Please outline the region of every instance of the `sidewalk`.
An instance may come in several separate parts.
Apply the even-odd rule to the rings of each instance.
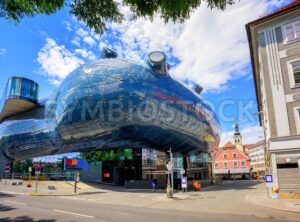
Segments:
[[[35,192],[36,181],[23,181],[23,185],[12,185],[12,182],[14,182],[17,180],[7,180],[7,184],[2,180],[0,183],[0,188],[6,191],[11,192],[17,192],[29,195],[38,196],[67,196],[84,194],[88,194],[108,192],[107,190],[99,189],[84,183],[78,183],[77,190],[77,194],[74,193],[74,182],[56,181],[38,181],[37,192]],[[32,185],[30,186],[32,187],[27,187],[28,184]]]
[[[254,194],[248,194],[245,199],[248,202],[262,206],[263,206],[275,209],[293,212],[300,213],[300,199],[274,199],[268,198],[266,194],[258,193]]]

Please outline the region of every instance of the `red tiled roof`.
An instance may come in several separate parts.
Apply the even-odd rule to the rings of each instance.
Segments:
[[[294,1],[274,11],[264,16],[260,17],[260,18],[249,23],[249,24],[258,23],[262,22],[263,21],[267,20],[272,17],[280,14],[293,9],[297,7],[300,7],[300,0],[294,0]]]
[[[226,143],[222,148],[232,148],[236,146],[231,142],[230,141]]]
[[[294,7],[300,5],[300,0],[294,0],[294,1],[284,6],[277,10],[276,10],[270,14],[275,14],[280,12]]]
[[[229,149],[225,149],[219,150],[219,151],[213,159],[213,162],[217,161],[221,161],[226,160],[224,161],[235,160],[246,159],[248,158],[246,154],[239,150],[235,148],[230,148],[232,149],[227,148]],[[237,158],[233,158],[233,153],[235,153],[237,154]],[[227,155],[227,159],[224,159],[224,154],[226,153]]]

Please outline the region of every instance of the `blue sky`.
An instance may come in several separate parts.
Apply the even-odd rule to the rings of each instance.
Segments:
[[[153,50],[160,50],[165,51],[172,65],[171,74],[176,78],[187,83],[193,81],[203,86],[205,90],[202,97],[215,107],[220,119],[223,132],[223,142],[231,138],[233,123],[238,122],[244,134],[245,143],[255,142],[261,139],[262,131],[258,125],[258,118],[251,114],[257,112],[254,86],[245,29],[245,24],[291,1],[277,0],[270,1],[266,0],[243,0],[237,5],[230,7],[224,12],[209,9],[204,5],[191,14],[191,19],[181,24],[164,24],[157,15],[153,22],[143,19],[132,21],[129,9],[124,6],[120,6],[121,11],[125,14],[126,20],[121,24],[108,24],[108,31],[102,36],[97,35],[75,19],[69,15],[67,6],[52,16],[37,16],[33,18],[24,18],[18,26],[0,18],[0,85],[3,89],[8,78],[13,75],[28,77],[39,83],[40,87],[40,99],[50,94],[65,77],[69,73],[77,67],[98,57],[101,48],[106,45],[116,49],[121,57],[142,61],[147,54]]]

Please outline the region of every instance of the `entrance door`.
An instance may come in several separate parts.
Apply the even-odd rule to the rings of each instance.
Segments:
[[[117,167],[115,167],[114,170],[114,175],[113,177],[114,185],[119,186],[124,186],[125,184],[125,168]]]

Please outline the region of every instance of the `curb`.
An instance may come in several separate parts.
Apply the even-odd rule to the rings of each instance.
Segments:
[[[291,209],[278,207],[270,205],[260,203],[249,201],[249,196],[248,194],[245,198],[245,201],[249,203],[255,204],[261,206],[267,207],[273,209],[284,211],[296,213],[299,213],[300,215],[300,211],[294,210]]]
[[[47,197],[51,196],[55,197],[56,196],[76,196],[85,195],[94,194],[95,192],[90,193],[88,192],[72,194],[45,194],[41,193],[29,192],[31,193],[27,193],[27,195],[32,196],[38,197],[49,196]],[[98,193],[102,193],[104,192],[100,192]]]

